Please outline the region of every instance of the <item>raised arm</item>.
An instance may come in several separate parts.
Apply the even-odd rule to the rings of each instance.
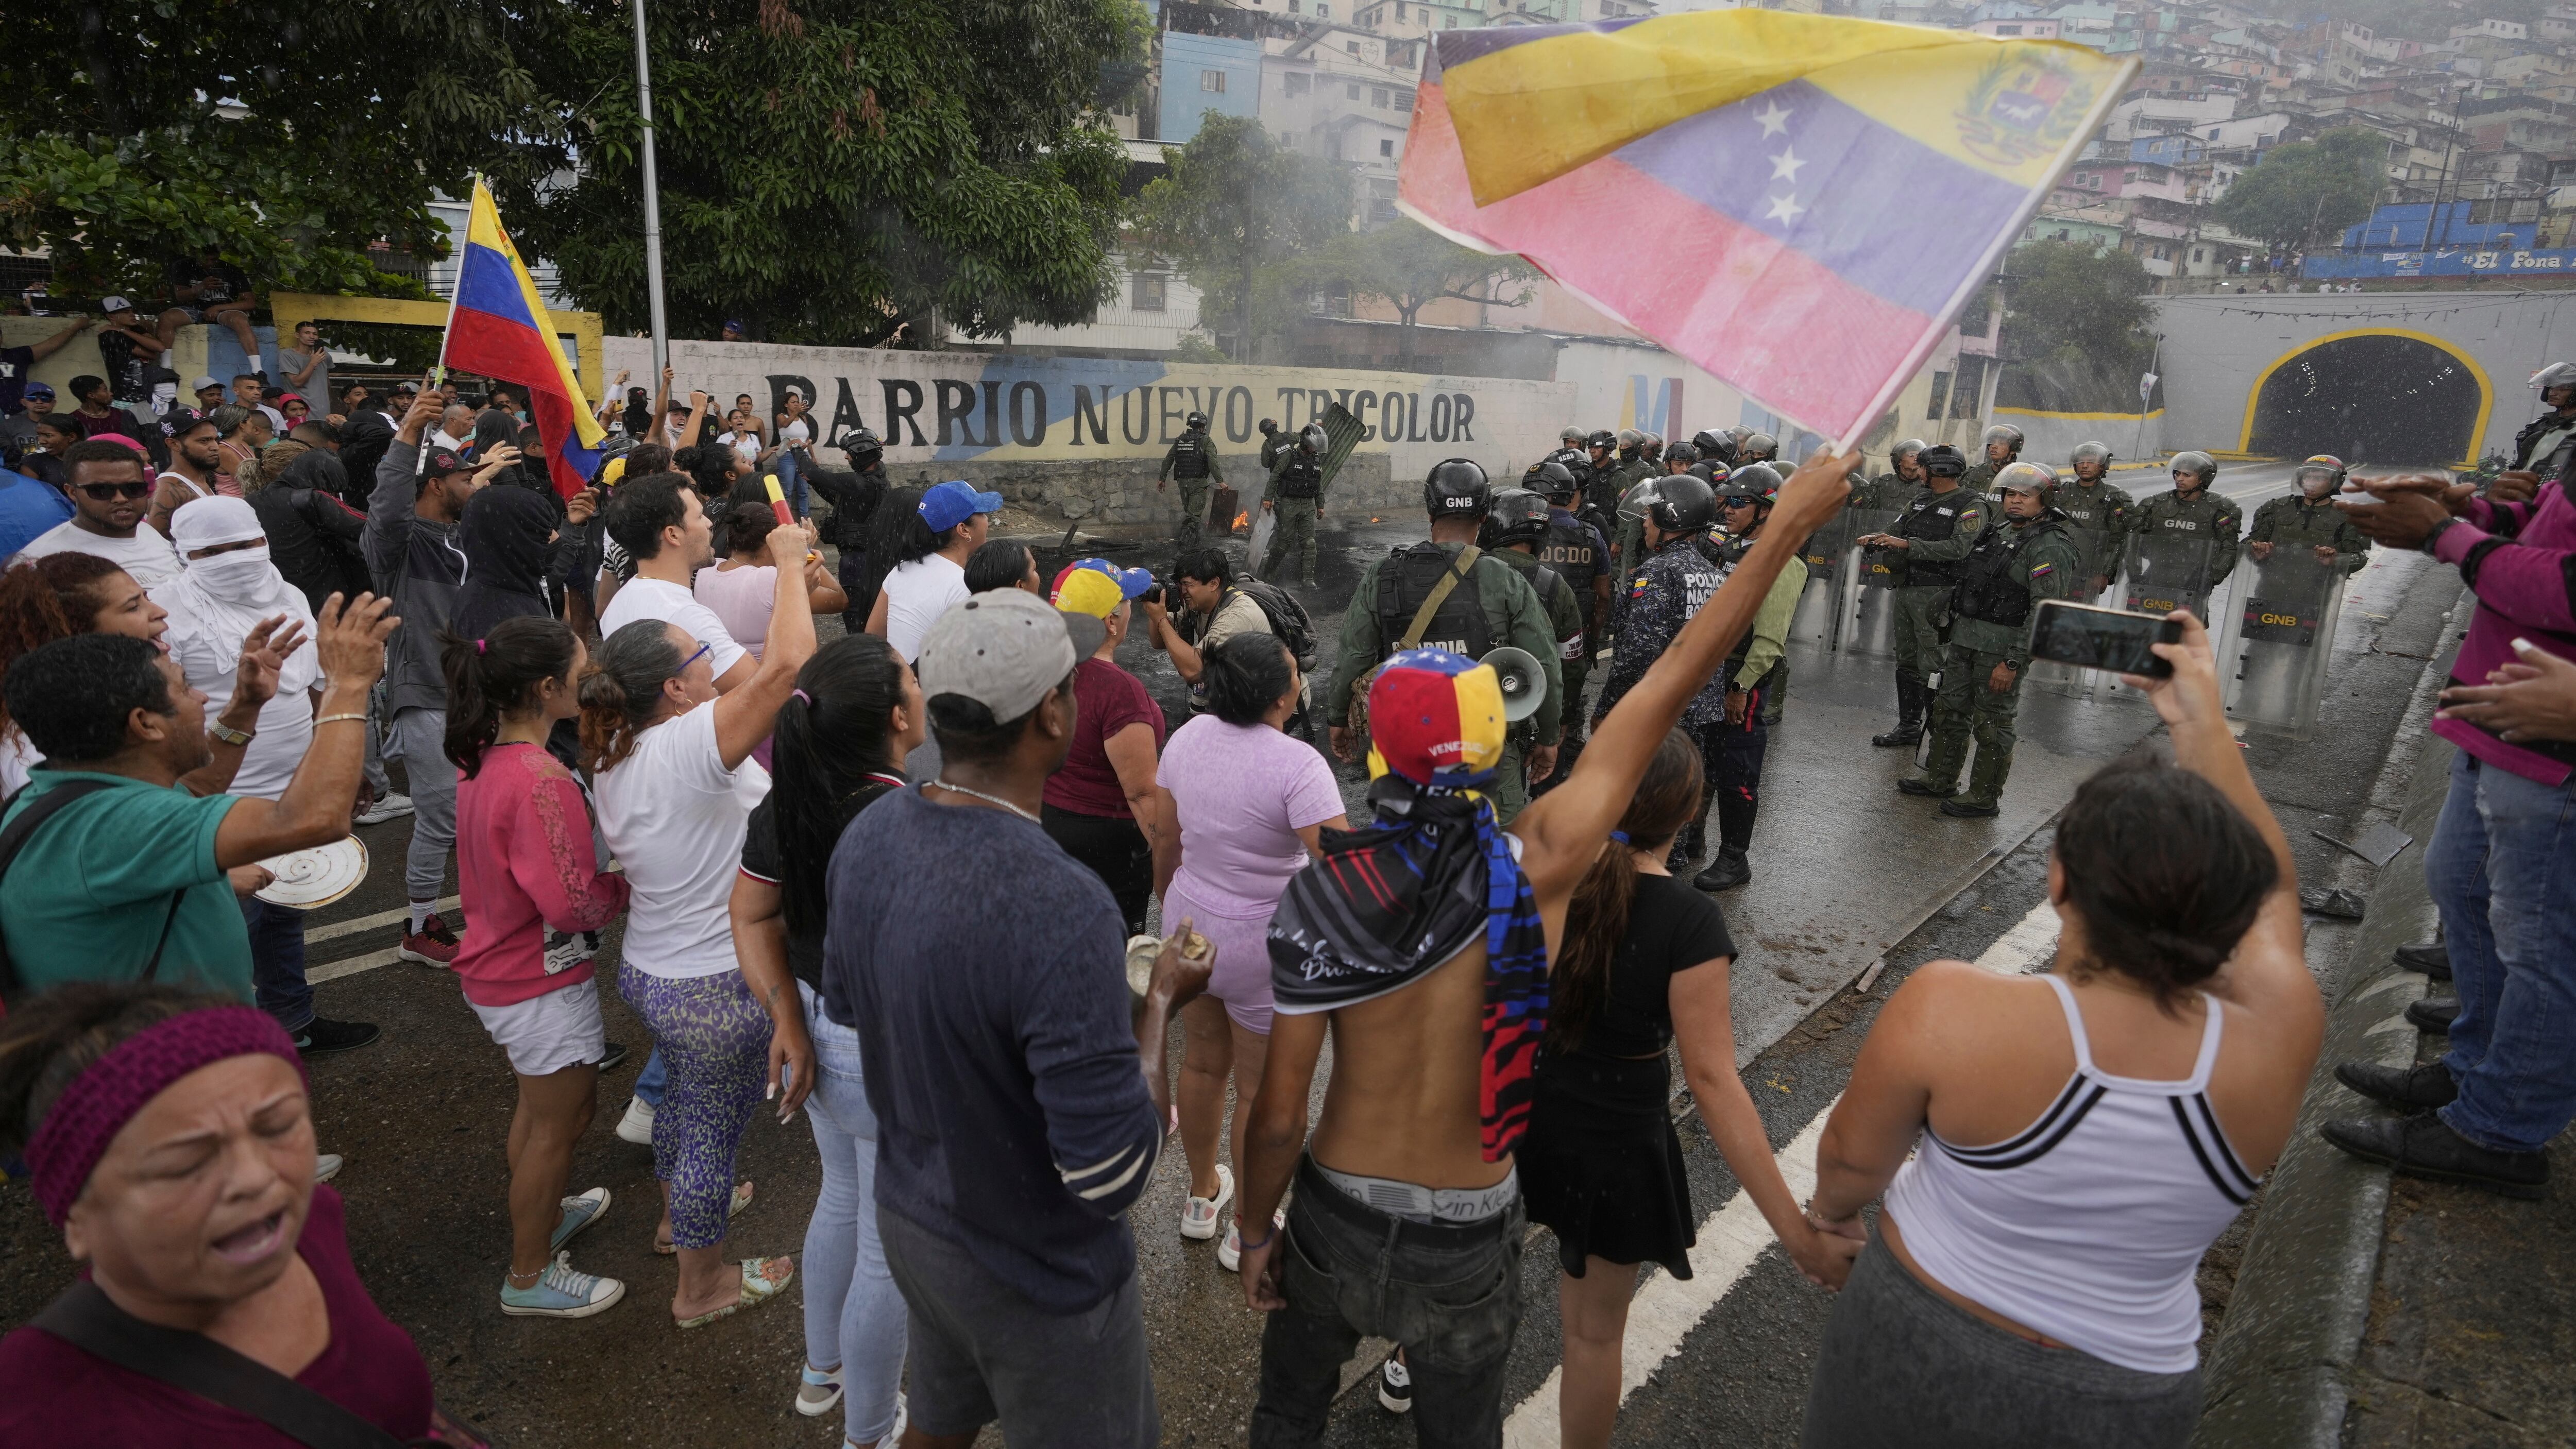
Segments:
[[[235,803],[218,828],[215,844],[218,865],[227,870],[286,852],[330,843],[346,836],[362,772],[369,691],[384,668],[384,642],[400,621],[390,614],[390,601],[365,593],[345,605],[335,593],[317,614],[316,640],[324,682],[312,742],[283,794],[275,801],[247,798]]]

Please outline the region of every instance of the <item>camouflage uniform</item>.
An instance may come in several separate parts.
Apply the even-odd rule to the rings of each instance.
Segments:
[[[2332,547],[2337,551],[2336,565],[2347,577],[2367,566],[2370,541],[2331,500],[2311,505],[2304,496],[2295,495],[2269,500],[2259,508],[2244,537],[2247,543],[2270,542],[2278,550]]]
[[[1211,486],[1224,484],[1221,466],[1213,440],[1204,428],[1189,429],[1171,445],[1161,466],[1158,483],[1179,479],[1181,517],[1174,538],[1175,550],[1185,553],[1199,547]]]
[[[2198,589],[2158,590],[2159,600],[2141,600],[2139,607],[2147,607],[2178,591],[2187,603],[2194,593],[2205,596],[2227,577],[2235,565],[2242,514],[2239,504],[2212,489],[2204,489],[2187,500],[2177,492],[2155,494],[2132,511],[2128,538],[2132,551],[2170,539],[2208,543],[2207,575]]]
[[[2025,524],[2000,516],[1985,525],[1960,568],[1951,628],[1933,713],[1931,752],[1921,774],[1905,782],[1909,793],[1951,796],[1973,735],[1977,753],[1967,791],[1951,798],[1964,814],[1993,814],[2009,772],[2015,745],[2018,695],[2030,661],[2030,618],[2042,600],[2068,598],[2079,586],[2082,552],[2066,531],[2064,517],[2052,510]],[[1997,693],[1989,682],[1998,664],[2011,664],[2011,688]]]

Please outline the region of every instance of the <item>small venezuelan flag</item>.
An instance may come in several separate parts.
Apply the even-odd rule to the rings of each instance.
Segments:
[[[444,356],[453,366],[526,388],[532,413],[545,444],[551,481],[562,496],[578,492],[598,465],[604,433],[591,410],[530,275],[502,227],[491,193],[478,177],[475,184],[466,243],[461,254],[454,309]]]
[[[1995,40],[1975,34],[1771,10],[1738,9],[1560,26],[1499,27],[1438,33],[1419,91],[1401,172],[1401,208],[1425,224],[1481,251],[1518,252],[1589,302],[1724,379],[1765,407],[1848,447],[1892,404],[2118,98],[2137,63],[2064,42]]]

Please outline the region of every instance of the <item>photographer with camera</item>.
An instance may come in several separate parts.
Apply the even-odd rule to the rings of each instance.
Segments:
[[[1230,557],[1219,548],[1205,547],[1183,552],[1175,563],[1172,583],[1155,585],[1136,600],[1147,621],[1152,648],[1170,655],[1175,670],[1188,685],[1193,717],[1210,709],[1205,656],[1229,638],[1239,634],[1270,631],[1271,626],[1260,605],[1237,585]]]

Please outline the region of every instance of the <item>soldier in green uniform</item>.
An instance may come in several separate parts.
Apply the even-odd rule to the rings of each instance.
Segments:
[[[2330,455],[2316,455],[2304,460],[2294,476],[2299,493],[2261,504],[2245,536],[2254,562],[2267,562],[2276,550],[2304,548],[2312,550],[2320,563],[2339,568],[2347,577],[2366,566],[2370,541],[2331,500],[2342,490],[2347,470],[2340,459]]]
[[[2067,598],[2079,585],[2082,556],[2048,499],[2055,482],[2053,472],[2037,464],[2011,463],[1995,474],[1995,489],[2002,517],[1986,523],[1959,569],[1953,609],[1954,617],[1933,719],[1931,755],[1921,773],[1897,782],[1903,793],[1941,798],[1944,815],[1995,817],[2012,761],[2019,690],[2030,659],[2030,616],[2039,601]],[[1976,750],[1967,790],[1957,793],[1957,779],[1973,733]]]
[[[1876,747],[1912,747],[1921,741],[1925,714],[1932,701],[1931,675],[1942,667],[1951,591],[1961,564],[1987,521],[1984,499],[1960,485],[1968,464],[1959,450],[1944,444],[1922,449],[1916,460],[1925,476],[1925,486],[1909,500],[1889,533],[1863,535],[1857,542],[1881,550],[1897,574],[1895,606],[1896,681],[1900,718],[1895,729],[1872,738]]]
[[[1890,470],[1854,484],[1848,507],[1861,510],[1893,512],[1903,509],[1923,486],[1924,474],[1918,459],[1927,446],[1921,439],[1905,439],[1890,449]]]
[[[1174,537],[1176,553],[1186,553],[1199,547],[1211,486],[1224,483],[1216,448],[1208,433],[1208,418],[1204,413],[1192,412],[1186,417],[1184,433],[1171,445],[1161,466],[1156,490],[1163,491],[1176,477],[1180,485],[1181,518]]]
[[[1449,459],[1431,468],[1423,490],[1431,537],[1372,562],[1364,569],[1345,611],[1335,664],[1321,704],[1335,756],[1353,762],[1365,755],[1366,743],[1349,725],[1350,705],[1365,676],[1399,648],[1436,647],[1477,659],[1501,644],[1524,649],[1542,662],[1547,695],[1530,720],[1530,743],[1509,745],[1496,771],[1495,798],[1498,816],[1508,819],[1528,802],[1528,784],[1553,775],[1561,736],[1560,711],[1564,696],[1554,628],[1536,591],[1513,567],[1474,548],[1493,492],[1482,468],[1468,459]]]
[[[2208,594],[2228,576],[2235,564],[2242,516],[2238,503],[2211,490],[2218,467],[2209,454],[2194,450],[2176,454],[2172,466],[2173,491],[2154,495],[2133,510],[2129,537],[2133,550],[2144,551],[2160,545],[2206,543],[2206,573],[2198,578],[2168,578],[2155,581],[2156,599],[2133,602],[2130,607],[2144,607],[2170,599],[2158,612],[2185,605],[2205,614]]]
[[[1481,535],[1488,554],[1513,568],[1533,589],[1545,609],[1554,639],[1559,679],[1564,692],[1559,707],[1559,761],[1569,767],[1580,724],[1580,685],[1589,600],[1559,570],[1539,557],[1551,536],[1551,510],[1543,494],[1527,489],[1507,489],[1494,494]],[[1511,724],[1506,741],[1528,754],[1535,732],[1528,719]],[[1541,780],[1527,781],[1529,794],[1537,793]],[[1498,815],[1504,812],[1498,799]]]
[[[1990,492],[1993,481],[2001,469],[2016,461],[2024,443],[2023,431],[2013,425],[1997,424],[1986,429],[1982,436],[1982,459],[1962,476],[1962,486],[1981,495]]]
[[[1259,463],[1265,475],[1275,467],[1279,456],[1297,443],[1297,434],[1284,433],[1275,419],[1262,418],[1257,428],[1263,439],[1259,452]]]
[[[2072,596],[2087,601],[2099,597],[2122,565],[2128,533],[2134,521],[2135,501],[2123,490],[2107,482],[2107,471],[2114,454],[2105,444],[2088,441],[2075,448],[2071,454],[2072,480],[2061,479],[2052,496],[2052,504],[2068,518],[2069,530],[2084,556],[2085,588]]]
[[[1309,588],[1316,586],[1317,550],[1315,523],[1320,514],[1323,486],[1321,455],[1328,443],[1322,426],[1310,423],[1301,431],[1294,446],[1279,452],[1262,500],[1262,508],[1277,515],[1268,555],[1258,571],[1264,582],[1275,582],[1293,553],[1301,562],[1301,581]]]

